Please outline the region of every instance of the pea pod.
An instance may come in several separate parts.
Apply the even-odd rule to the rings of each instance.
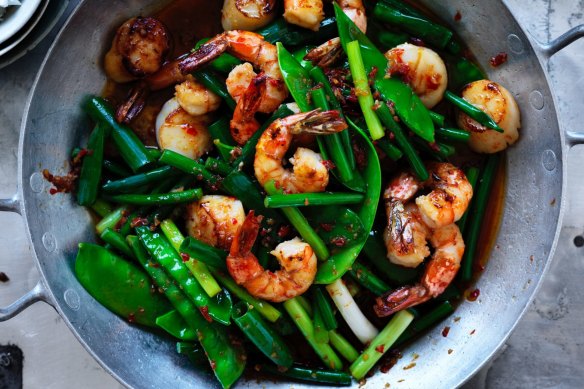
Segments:
[[[230,338],[226,328],[214,322],[207,321],[197,310],[181,290],[161,268],[152,265],[151,259],[143,246],[136,237],[130,237],[129,243],[140,263],[156,283],[160,286],[167,298],[184,319],[187,324],[196,331],[198,339],[203,348],[215,375],[224,389],[230,388],[241,375],[245,367],[246,355],[240,343]]]
[[[419,97],[414,93],[410,87],[401,81],[395,78],[385,78],[385,71],[387,67],[387,61],[383,54],[377,49],[366,35],[348,18],[336,3],[334,4],[338,30],[342,45],[346,53],[348,43],[354,40],[359,41],[363,60],[367,74],[369,74],[375,67],[377,71],[374,82],[374,87],[380,94],[384,100],[391,101],[395,104],[396,113],[409,128],[420,137],[430,142],[434,142],[434,125],[427,109],[422,103]]]
[[[311,42],[316,42],[321,43],[335,36],[336,32],[335,17],[330,17],[323,20],[320,24],[318,31],[313,31],[290,24],[283,18],[279,18],[255,32],[263,36],[266,41],[274,44],[280,42],[287,46],[298,46],[307,44]]]
[[[75,274],[82,286],[100,303],[114,313],[132,322],[152,327],[156,327],[156,318],[172,309],[170,305],[163,296],[157,293],[152,293],[151,283],[149,277],[143,270],[100,246],[88,243],[80,243],[75,263]]]
[[[281,42],[276,43],[279,67],[286,85],[292,96],[302,112],[308,112],[314,108],[310,98],[310,93],[312,86],[312,84],[308,70],[304,69],[292,54],[285,49]]]
[[[305,208],[305,215],[320,237],[331,249],[348,248],[355,244],[362,242],[367,238],[368,232],[364,227],[362,222],[358,215],[350,209],[339,206],[320,206],[322,207]]]
[[[211,299],[206,293],[184,264],[182,259],[169,242],[159,233],[152,232],[149,227],[146,226],[136,227],[136,232],[142,243],[148,251],[157,261],[182,288],[187,297],[203,312],[208,315],[210,319],[229,326],[232,307],[232,303],[229,294],[224,291]]]
[[[362,173],[366,183],[365,199],[361,206],[356,210],[364,226],[365,236],[369,235],[372,229],[381,193],[381,169],[377,153],[374,146],[366,135],[355,127],[354,132],[361,137],[366,148],[367,158],[367,163]],[[350,268],[363,248],[366,238],[359,243],[331,256],[328,260],[320,265],[315,279],[315,283],[322,284],[330,284],[344,275]]]
[[[196,341],[197,337],[195,331],[191,328],[190,328],[178,311],[172,310],[167,313],[156,318],[156,325],[164,330],[171,335],[180,340],[187,341]]]

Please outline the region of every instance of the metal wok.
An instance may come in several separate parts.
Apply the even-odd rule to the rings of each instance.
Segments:
[[[584,136],[562,132],[558,122],[554,100],[543,65],[550,56],[584,34],[584,26],[580,26],[547,45],[541,45],[527,36],[501,0],[438,1],[424,0],[423,4],[448,23],[459,10],[464,16],[461,21],[451,26],[470,47],[482,65],[493,55],[503,50],[509,54],[509,62],[497,69],[485,67],[491,79],[501,82],[515,95],[522,112],[523,126],[519,143],[507,152],[507,186],[502,224],[487,268],[477,284],[482,294],[476,303],[464,302],[457,311],[458,322],[448,321],[451,330],[447,340],[440,335],[441,326],[409,347],[407,352],[419,354],[416,368],[404,370],[411,358],[405,357],[387,374],[377,374],[368,380],[365,387],[378,388],[404,380],[407,387],[457,387],[472,376],[501,346],[519,320],[532,298],[552,257],[559,233],[565,201],[566,151],[572,144],[584,142]],[[86,118],[79,109],[81,98],[88,93],[99,93],[106,80],[99,63],[117,26],[132,15],[147,14],[161,2],[154,0],[113,1],[105,9],[101,0],[86,0],[81,2],[64,27],[47,55],[32,91],[21,131],[19,150],[18,192],[12,199],[0,200],[0,210],[19,212],[24,218],[34,255],[42,278],[33,290],[8,307],[0,309],[0,321],[9,319],[34,302],[43,301],[54,307],[84,346],[108,372],[128,387],[162,387],[199,388],[219,386],[209,373],[198,371],[174,352],[174,343],[129,324],[104,308],[87,293],[75,278],[73,267],[78,242],[94,240],[93,224],[90,214],[76,204],[71,196],[50,196],[40,173],[43,167],[53,171],[62,170],[72,148],[80,143],[80,128],[87,128]],[[237,387],[255,386],[256,381],[241,379]],[[289,383],[270,383],[270,387],[289,388]],[[294,384],[298,388],[310,386]]]

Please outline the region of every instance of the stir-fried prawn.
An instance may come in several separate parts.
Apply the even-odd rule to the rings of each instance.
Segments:
[[[281,302],[302,294],[309,288],[315,278],[317,267],[317,259],[310,245],[297,238],[280,243],[271,253],[281,265],[281,269],[274,272],[265,269],[259,264],[258,260],[251,251],[260,229],[261,217],[256,217],[252,210],[248,215],[232,241],[230,251],[226,261],[228,270],[233,279],[253,296],[274,302]]]
[[[183,74],[188,74],[200,68],[223,53],[228,52],[242,60],[250,63],[266,75],[266,91],[262,99],[261,112],[273,112],[286,98],[288,94],[278,63],[276,46],[264,40],[262,36],[252,32],[240,30],[233,30],[219,34],[180,61],[178,67]]]
[[[260,106],[262,97],[266,90],[266,76],[262,73],[251,81],[243,94],[238,101],[230,125],[231,135],[236,142],[241,145],[245,144],[259,128],[260,124],[254,117]]]
[[[304,59],[311,62],[314,66],[318,66],[322,68],[327,68],[335,64],[344,54],[340,39],[339,37],[335,37],[322,44],[311,50],[305,55]]]
[[[329,181],[329,174],[327,168],[319,154],[309,149],[299,147],[290,161],[293,166],[292,172],[283,166],[283,159],[290,146],[294,135],[302,133],[321,134],[329,134],[341,131],[347,128],[347,124],[340,116],[338,111],[325,111],[316,110],[293,115],[275,121],[267,128],[261,136],[256,147],[256,153],[254,163],[254,169],[257,180],[263,185],[273,179],[278,187],[289,193],[303,193],[324,191]]]

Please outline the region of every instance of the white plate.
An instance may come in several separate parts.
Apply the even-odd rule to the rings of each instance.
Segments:
[[[21,6],[13,6],[7,9],[7,13],[4,20],[0,21],[0,44],[7,40],[20,30],[31,18],[40,4],[41,0],[21,0]]]
[[[19,32],[17,36],[14,36],[10,39],[0,44],[0,56],[1,56],[7,53],[15,47],[30,34],[41,19],[49,3],[49,0],[38,0],[43,2],[33,15],[33,16],[29,21]]]

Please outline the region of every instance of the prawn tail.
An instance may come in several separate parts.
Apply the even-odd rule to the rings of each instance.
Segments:
[[[326,42],[322,45],[315,48],[310,51],[304,56],[304,60],[310,61],[314,66],[318,66],[322,68],[327,68],[331,66],[336,63],[340,59],[344,52],[341,43],[340,38],[336,37]]]
[[[221,34],[210,40],[181,60],[178,66],[182,74],[187,74],[197,70],[218,57],[226,51],[227,51],[229,44],[224,34]]]
[[[237,233],[235,235],[230,248],[229,256],[241,258],[246,257],[248,253],[250,253],[252,249],[259,232],[261,222],[263,218],[262,216],[255,216],[253,209],[248,214]]]
[[[337,110],[323,111],[319,109],[315,109],[315,110],[291,116],[291,117],[286,118],[293,121],[289,123],[292,134],[307,133],[321,135],[336,133],[345,130],[348,126],[344,119]]]
[[[119,105],[116,111],[116,119],[119,123],[128,124],[136,117],[138,116],[145,106],[147,98],[149,94],[149,89],[145,82],[141,82],[134,86],[130,91],[125,101]]]
[[[260,106],[263,98],[266,92],[267,84],[267,76],[263,72],[253,78],[245,92],[240,98],[234,111],[233,118],[230,123],[231,132],[234,139],[238,144],[245,144],[253,134],[258,130],[260,125],[254,117]]]
[[[431,297],[426,288],[421,285],[416,285],[412,286],[405,286],[391,292],[389,292],[381,296],[377,297],[376,302],[373,308],[378,317],[386,317],[405,309],[422,303],[428,301]]]

